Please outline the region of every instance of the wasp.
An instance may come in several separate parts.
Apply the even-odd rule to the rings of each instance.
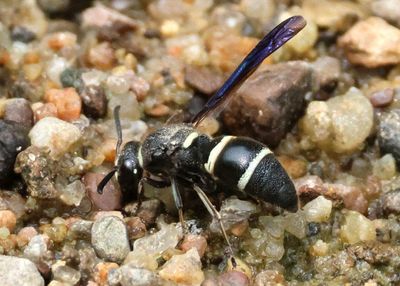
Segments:
[[[151,133],[141,142],[131,141],[126,143],[120,152],[122,135],[119,117],[119,106],[114,113],[118,138],[116,150],[117,156],[115,167],[98,185],[98,192],[102,193],[105,185],[115,175],[123,193],[128,194],[136,194],[139,200],[143,187],[144,182],[156,187],[162,187],[171,186],[172,192],[182,225],[184,225],[183,216],[183,205],[179,190],[181,186],[191,186],[203,202],[209,212],[219,221],[222,232],[231,250],[226,233],[222,224],[220,215],[207,196],[217,185],[222,184],[228,188],[248,194],[258,199],[274,204],[290,211],[296,211],[298,207],[298,200],[295,188],[289,176],[269,148],[260,142],[247,137],[221,136],[213,138],[201,133],[195,129],[207,116],[221,108],[226,101],[233,96],[242,83],[255,71],[262,61],[298,33],[307,24],[302,16],[294,16],[281,23],[268,33],[244,59],[221,87],[195,116],[190,124],[183,123],[166,125]]]

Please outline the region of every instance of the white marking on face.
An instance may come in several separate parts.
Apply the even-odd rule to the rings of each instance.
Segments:
[[[189,134],[186,138],[182,146],[183,148],[187,148],[190,147],[194,140],[194,139],[198,137],[200,135],[196,132],[193,132]]]
[[[224,148],[228,143],[228,142],[234,138],[236,137],[232,136],[224,136],[220,142],[212,149],[209,155],[207,163],[206,162],[205,167],[206,170],[209,174],[213,175],[215,163],[219,155]]]
[[[248,167],[239,180],[237,185],[239,190],[243,191],[248,183],[256,168],[263,158],[267,155],[273,152],[267,148],[263,148],[250,163]]]
[[[143,169],[143,159],[141,151],[142,150],[142,146],[140,146],[138,152],[138,160],[139,164]]]
[[[133,172],[136,176],[137,173],[137,171],[136,167],[133,171]]]

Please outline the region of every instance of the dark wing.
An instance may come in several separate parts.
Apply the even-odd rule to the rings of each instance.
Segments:
[[[277,26],[263,38],[249,54],[245,58],[227,80],[222,86],[208,101],[200,112],[193,118],[192,123],[196,126],[211,112],[213,111],[234,94],[234,91],[253,73],[266,57],[267,57],[293,37],[301,30],[305,27],[306,23],[305,19],[301,16],[294,16],[284,21]]]

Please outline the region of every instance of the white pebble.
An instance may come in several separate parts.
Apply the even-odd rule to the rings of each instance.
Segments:
[[[45,117],[36,123],[29,133],[29,138],[30,136],[32,146],[43,147],[47,147],[50,151],[50,155],[55,158],[59,157],[66,153],[72,145],[78,141],[81,137],[81,133],[78,128],[74,125],[54,117]]]
[[[326,199],[322,196],[320,196],[306,204],[303,209],[305,214],[305,217],[308,222],[324,222],[328,220],[330,216],[332,209],[332,203],[330,200]]]

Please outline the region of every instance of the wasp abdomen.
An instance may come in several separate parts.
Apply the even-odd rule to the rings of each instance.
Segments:
[[[208,173],[228,186],[247,193],[260,199],[280,206],[290,210],[297,210],[297,198],[294,186],[286,172],[270,150],[264,145],[257,141],[245,137],[223,136],[213,139],[213,147],[210,152],[205,168]]]

